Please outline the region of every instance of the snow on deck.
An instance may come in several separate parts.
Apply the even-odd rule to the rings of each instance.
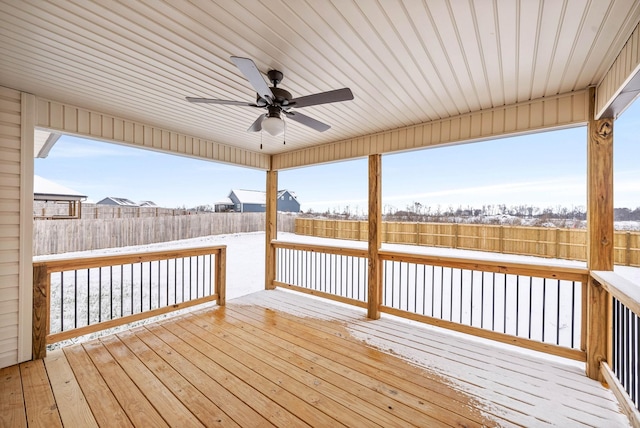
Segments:
[[[445,379],[449,386],[468,396],[487,418],[497,421],[497,425],[579,427],[619,427],[630,426],[626,416],[622,414],[614,394],[598,382],[587,378],[584,373],[584,364],[492,342],[384,315],[377,321],[368,320],[364,310],[284,290],[243,296],[239,301],[282,311],[300,317],[314,318],[318,320],[338,320],[343,322],[352,337],[388,354],[402,359]]]

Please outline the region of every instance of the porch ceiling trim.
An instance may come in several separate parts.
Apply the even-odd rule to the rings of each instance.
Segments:
[[[77,135],[94,139],[115,142],[135,147],[168,153],[232,164],[259,169],[268,170],[270,165],[270,156],[265,154],[251,151],[163,129],[154,126],[125,119],[41,98],[37,99],[36,127],[67,134]]]
[[[617,118],[640,94],[640,24],[638,24],[632,34],[626,42],[613,63],[598,86],[596,92],[596,120],[605,117],[610,117]]]
[[[382,154],[485,140],[519,134],[533,133],[552,129],[584,125],[588,119],[588,90],[582,90],[552,97],[548,97],[501,107],[483,110],[453,117],[327,144],[279,154],[273,156],[272,168],[277,170],[363,157],[373,154]]]

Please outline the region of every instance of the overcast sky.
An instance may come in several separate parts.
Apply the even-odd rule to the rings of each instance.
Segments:
[[[391,208],[402,209],[416,202],[431,209],[464,206],[481,207],[485,205],[531,205],[543,208],[562,206],[586,206],[586,126],[531,135],[383,156],[383,204],[385,213]],[[85,194],[95,203],[107,196],[122,197],[136,201],[151,200],[164,207],[193,207],[199,205],[211,205],[227,196],[231,189],[265,190],[265,172],[199,160],[64,135],[55,145],[47,158],[35,160],[35,174]],[[279,188],[295,191],[304,211],[349,210],[353,213],[365,213],[367,204],[367,159],[348,161],[279,172]],[[614,203],[616,207],[640,208],[640,102],[636,102],[614,123]]]

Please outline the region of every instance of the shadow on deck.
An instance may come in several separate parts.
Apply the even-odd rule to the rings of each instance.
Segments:
[[[48,353],[49,357],[0,370],[0,421],[2,426],[79,426],[253,426],[459,426],[628,426],[612,393],[597,382],[587,378],[581,365],[492,344],[385,316],[379,321],[366,320],[365,311],[282,290],[263,291],[227,302],[227,307],[214,307]]]

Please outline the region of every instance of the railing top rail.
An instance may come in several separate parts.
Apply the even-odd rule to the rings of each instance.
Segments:
[[[429,255],[385,250],[380,250],[379,255],[383,260],[400,261],[472,270],[550,278],[562,280],[586,281],[590,272],[585,268],[544,264],[523,263],[502,261],[497,261],[474,259],[459,257]]]
[[[635,313],[635,314],[640,316],[640,285],[624,278],[612,271],[591,271],[591,276],[607,290],[610,294]]]
[[[140,253],[131,253],[100,256],[67,258],[59,258],[33,262],[33,267],[45,267],[48,272],[57,272],[61,271],[103,267],[107,266],[120,265],[178,258],[211,254],[216,254],[227,250],[225,245],[212,246],[180,249],[171,249],[159,251]]]
[[[272,240],[272,245],[277,248],[284,248],[298,250],[303,250],[313,252],[318,252],[348,256],[363,257],[367,257],[368,253],[367,249],[331,246],[304,243],[284,242],[285,241]]]

